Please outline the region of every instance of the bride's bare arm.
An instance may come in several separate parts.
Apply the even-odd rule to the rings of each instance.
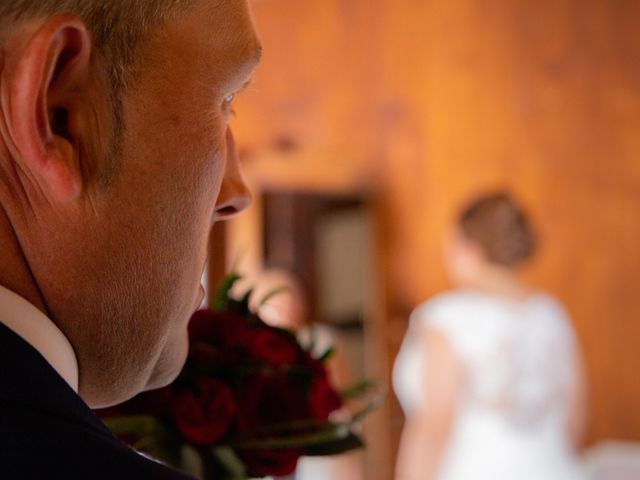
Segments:
[[[395,476],[395,480],[434,480],[442,459],[456,413],[456,408],[462,384],[463,374],[460,363],[447,337],[435,329],[427,329],[422,338],[422,347],[426,353],[424,369],[426,381],[416,381],[416,389],[421,385],[423,404],[406,419],[401,440]]]
[[[568,423],[567,427],[569,435],[575,446],[579,447],[586,433],[588,422],[588,382],[583,357],[579,350],[576,354],[575,365],[576,363],[575,374],[569,393],[568,404]]]

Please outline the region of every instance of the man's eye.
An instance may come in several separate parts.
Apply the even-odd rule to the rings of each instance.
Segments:
[[[236,94],[232,94],[226,97],[225,96],[223,108],[227,115],[234,117],[235,116],[235,112],[233,109],[232,104]]]

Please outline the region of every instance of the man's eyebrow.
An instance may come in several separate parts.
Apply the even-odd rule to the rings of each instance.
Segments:
[[[237,93],[240,93],[244,91],[254,83],[255,79],[253,76],[246,81],[244,83],[240,88]]]
[[[257,38],[251,42],[249,47],[247,50],[248,55],[245,61],[255,69],[262,60],[262,45]]]
[[[258,44],[256,47],[254,55],[254,57],[256,64],[260,63],[262,59],[263,53],[263,48],[261,44]]]
[[[246,61],[255,65],[258,65],[262,59],[262,44],[256,37],[246,43],[244,49],[246,57]]]
[[[252,65],[252,74],[253,71],[261,61],[263,50],[262,46],[258,43],[251,54],[246,61],[246,64]],[[253,73],[243,84],[237,92],[237,94],[247,89],[254,82],[254,78]]]

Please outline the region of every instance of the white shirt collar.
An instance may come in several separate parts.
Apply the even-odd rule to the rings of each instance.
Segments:
[[[78,368],[76,356],[70,342],[54,323],[41,311],[22,297],[0,285],[0,321],[34,347],[48,362],[69,385],[74,391],[78,392]]]

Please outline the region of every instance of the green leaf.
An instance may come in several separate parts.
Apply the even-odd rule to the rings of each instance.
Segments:
[[[344,423],[331,424],[331,426],[320,431],[297,435],[288,435],[280,437],[274,437],[262,439],[248,440],[233,442],[227,446],[236,448],[243,448],[248,449],[304,447],[321,444],[343,438],[345,438],[351,434],[350,428],[350,424]]]
[[[148,415],[129,415],[125,416],[120,416],[106,419],[105,423],[114,434],[119,435],[135,435],[139,436],[168,434],[165,428],[155,417]]]
[[[336,349],[332,346],[331,346],[317,359],[321,362],[325,362],[327,361],[335,355],[336,351]]]
[[[354,436],[352,428],[359,424],[370,414],[382,405],[385,398],[385,394],[376,394],[359,410],[353,414],[349,420],[344,422],[319,421],[311,419],[301,420],[271,425],[265,428],[267,434],[271,434],[268,438],[250,439],[230,443],[228,446],[236,448],[268,448],[310,447],[328,444],[334,444],[337,449],[339,445],[338,441]],[[287,427],[299,427],[303,429],[315,427],[313,432],[293,434],[285,429]]]
[[[343,400],[348,400],[353,399],[360,398],[366,395],[374,390],[378,387],[378,383],[376,381],[369,379],[363,379],[345,388],[340,391],[340,395]]]
[[[351,433],[346,437],[310,446],[305,449],[305,455],[310,456],[325,456],[341,454],[364,447],[364,442],[355,434]]]
[[[213,303],[213,310],[217,312],[222,312],[227,310],[228,308],[229,297],[230,291],[238,280],[240,280],[242,277],[236,273],[231,273],[224,277],[219,287],[216,292]]]
[[[112,432],[117,436],[131,436],[137,439],[133,447],[135,449],[175,467],[180,468],[181,460],[181,446],[176,437],[169,432],[162,423],[152,416],[146,415],[130,415],[106,419],[105,423]]]
[[[248,478],[245,466],[235,453],[231,447],[215,447],[211,449],[213,455],[226,471],[227,475],[225,477],[226,480],[243,480]]]
[[[251,296],[253,295],[253,288],[246,292],[245,294],[240,301],[238,305],[240,308],[240,313],[245,316],[249,314],[251,314],[250,303]]]
[[[204,478],[203,459],[199,451],[194,447],[184,444],[181,449],[181,470],[182,470],[196,478]]]
[[[359,424],[369,415],[382,406],[386,398],[386,394],[381,393],[374,396],[367,402],[365,406],[354,414],[353,415],[350,421],[351,425]]]

